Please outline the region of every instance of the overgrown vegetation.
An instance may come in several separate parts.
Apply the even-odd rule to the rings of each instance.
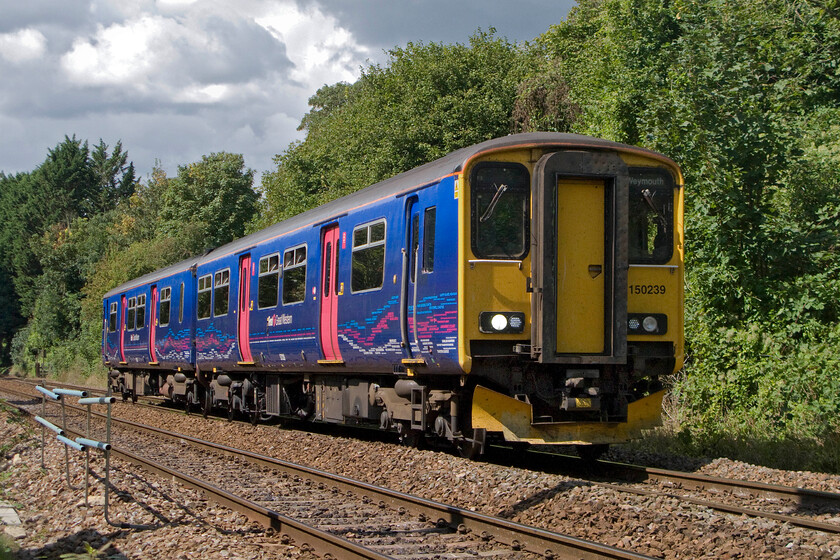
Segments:
[[[49,373],[60,373],[69,380],[82,380],[96,374],[104,380],[100,354],[103,293],[124,282],[243,235],[248,220],[254,215],[258,196],[253,187],[253,171],[245,168],[242,155],[221,153],[205,156],[199,162],[179,167],[177,176],[170,178],[160,169],[155,169],[145,183],[137,182],[119,143],[110,157],[102,141],[91,156],[86,143],[66,137],[36,171],[11,177],[0,174],[0,219],[0,236],[11,241],[0,244],[0,269],[14,280],[14,291],[1,301],[7,321],[1,325],[6,360],[10,356],[18,370],[32,373],[37,362]],[[115,161],[104,173],[98,173],[99,161]],[[46,180],[53,176],[64,177],[60,180]]]
[[[824,450],[804,462],[816,468],[840,469],[835,449],[840,431],[840,383],[836,350],[838,343],[840,196],[840,105],[840,25],[837,2],[724,0],[667,2],[643,0],[582,2],[566,21],[538,39],[571,87],[570,98],[582,108],[574,130],[649,147],[670,155],[682,165],[686,176],[687,339],[690,353],[685,375],[675,384],[674,395],[688,412],[677,429],[682,444],[695,453],[716,453],[747,441],[782,450],[796,441]]]
[[[416,43],[392,50],[385,64],[366,67],[356,83],[327,85],[314,94],[301,126],[307,137],[276,156],[276,168],[262,176],[264,197],[259,203],[240,155],[215,154],[180,169],[172,179],[158,169],[144,182],[137,182],[119,143],[110,154],[102,142],[92,150],[74,138],[65,138],[35,172],[0,178],[0,338],[6,357],[11,352],[18,367],[30,370],[37,355],[51,370],[74,369],[86,374],[97,370],[102,293],[121,282],[243,234],[247,226],[251,231],[481,140],[521,131],[548,130],[577,132],[651,148],[671,156],[683,167],[686,179],[687,366],[673,382],[670,442],[691,453],[733,453],[788,467],[793,443],[810,454],[795,466],[840,471],[840,380],[836,348],[840,343],[840,164],[840,8],[835,0],[580,0],[567,19],[528,44],[512,44],[489,31],[476,33],[466,45]]]

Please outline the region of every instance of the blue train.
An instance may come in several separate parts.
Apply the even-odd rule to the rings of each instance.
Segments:
[[[328,423],[373,423],[411,442],[432,438],[450,442],[470,455],[481,452],[488,437],[509,442],[576,445],[593,452],[630,438],[659,422],[662,394],[658,379],[681,368],[683,356],[683,178],[675,162],[645,149],[579,135],[536,133],[512,135],[471,146],[198,256],[125,283],[104,294],[102,352],[114,388],[126,398],[155,393],[205,413],[220,407],[257,421],[274,416],[292,416]]]

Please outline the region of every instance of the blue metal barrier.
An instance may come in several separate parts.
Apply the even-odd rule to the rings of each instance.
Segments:
[[[44,455],[46,427],[55,432],[59,441],[65,445],[65,464],[67,484],[71,489],[79,490],[70,483],[69,461],[69,447],[85,453],[85,506],[88,507],[90,466],[90,458],[89,453],[91,448],[103,451],[105,460],[104,493],[104,515],[106,522],[110,525],[121,528],[149,529],[158,527],[151,525],[139,525],[112,522],[109,517],[110,462],[111,440],[111,407],[116,402],[116,398],[110,395],[110,386],[106,397],[88,397],[87,391],[82,391],[66,389],[55,389],[51,391],[38,385],[37,390],[42,393],[42,415],[46,417],[46,398],[60,401],[62,408],[62,414],[63,428],[57,426],[39,416],[35,417],[36,421],[42,425],[42,443],[41,466],[45,469]],[[64,396],[80,397],[79,404],[87,406],[87,426],[86,437],[77,437],[75,441],[65,436],[67,424],[65,402]],[[91,431],[91,405],[107,405],[106,426],[106,441],[102,442],[90,439]]]

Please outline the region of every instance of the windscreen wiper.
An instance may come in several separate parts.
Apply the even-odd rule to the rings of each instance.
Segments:
[[[495,193],[483,215],[478,219],[481,223],[485,222],[490,219],[493,213],[498,202],[503,194],[507,191],[508,187],[506,184],[502,184],[502,185],[498,187]]]

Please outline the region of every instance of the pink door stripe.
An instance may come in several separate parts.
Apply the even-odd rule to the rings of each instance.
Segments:
[[[157,311],[158,301],[158,291],[157,286],[153,286],[151,292],[151,306],[149,334],[149,350],[150,360],[153,364],[157,362],[155,347],[156,337]]]
[[[321,283],[320,339],[325,360],[342,360],[338,342],[337,329],[338,300],[336,286],[337,272],[337,261],[339,230],[337,224],[324,231],[321,268],[322,272]]]
[[[125,333],[126,316],[127,306],[127,300],[125,294],[121,298],[121,305],[120,328],[119,344],[120,360],[122,363],[126,362],[124,347],[125,339],[124,341]]]
[[[241,358],[242,362],[253,362],[253,359],[250,348],[250,334],[249,330],[250,308],[250,289],[251,267],[251,259],[250,255],[245,255],[240,258],[239,306],[238,329],[238,339]]]

